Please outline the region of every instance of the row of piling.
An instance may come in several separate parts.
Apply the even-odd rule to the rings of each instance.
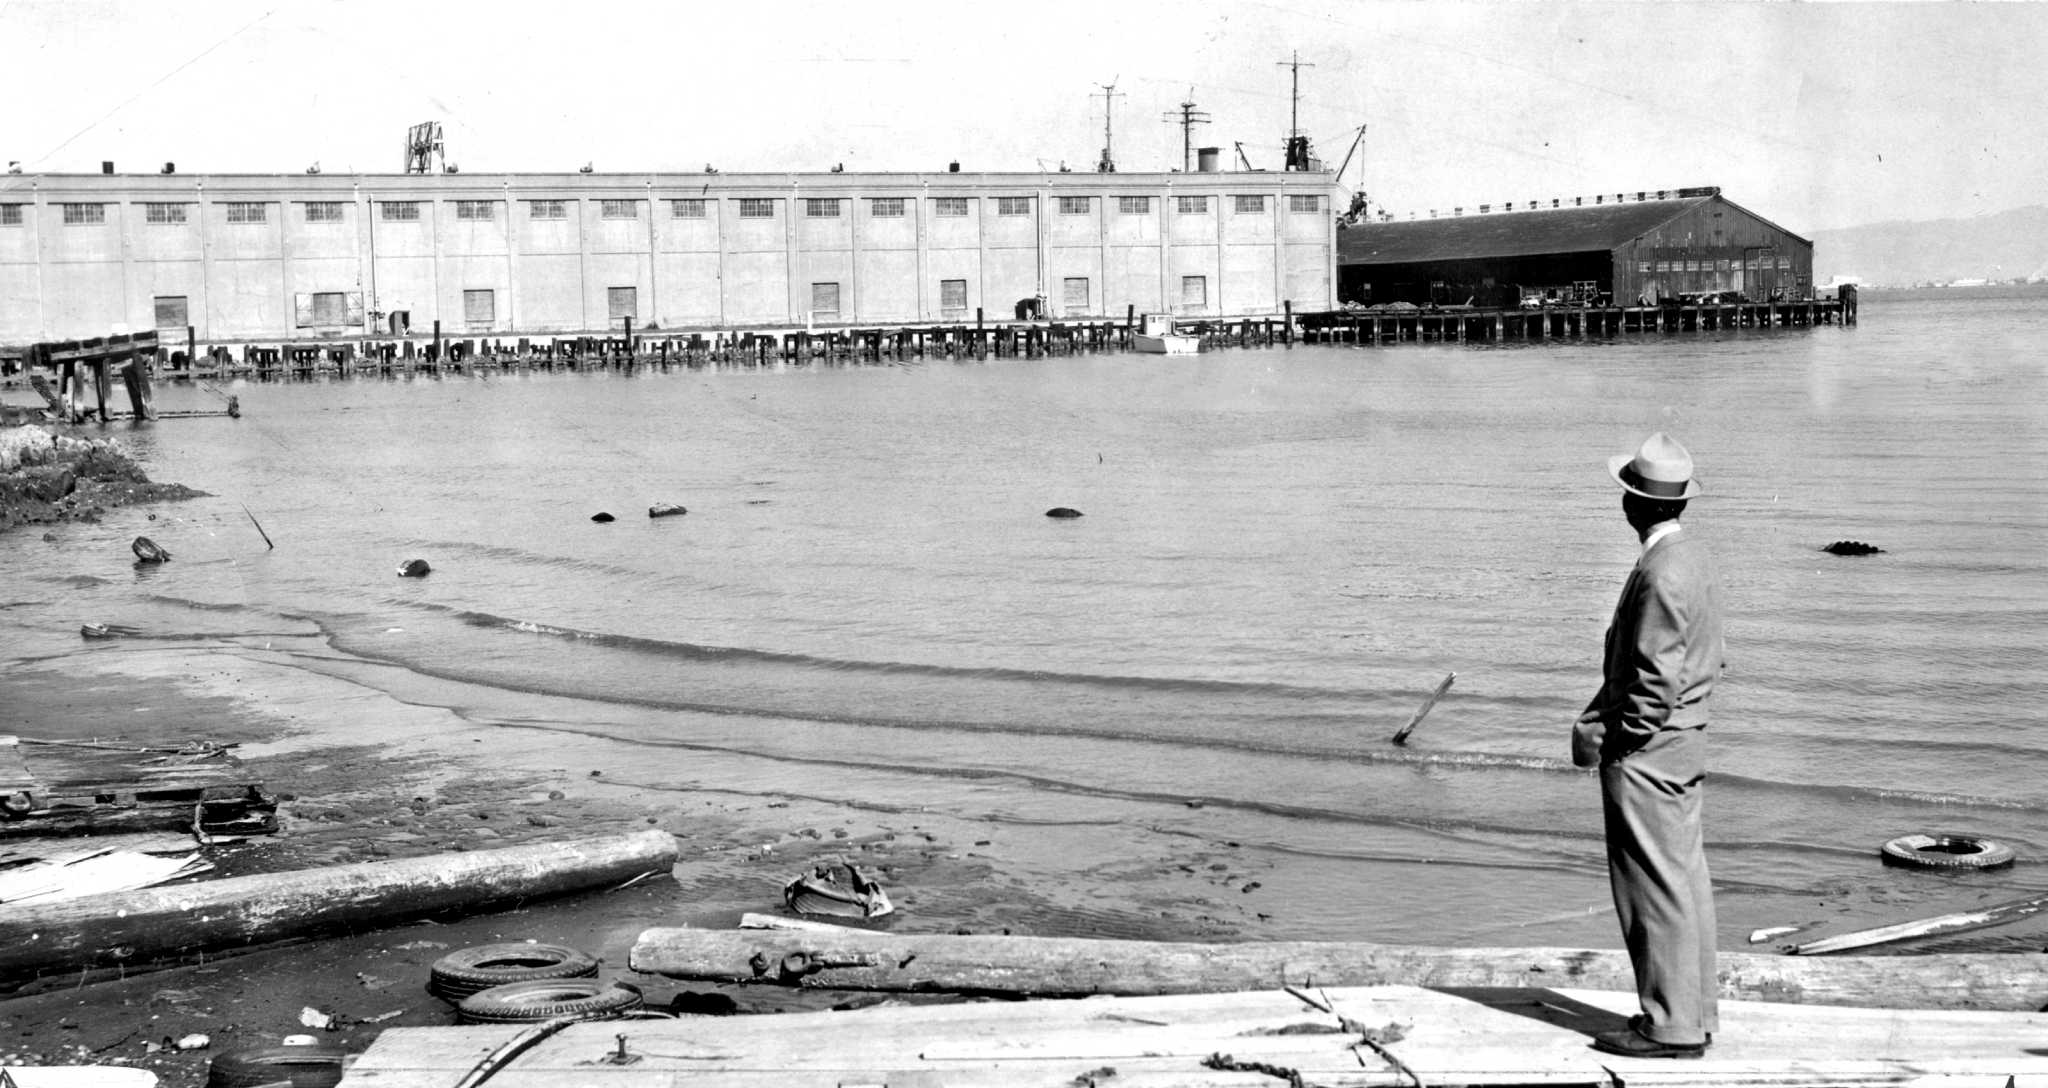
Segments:
[[[1474,342],[1605,336],[1637,332],[1667,332],[1850,325],[1857,323],[1854,301],[1830,299],[1795,302],[1737,302],[1631,307],[1546,307],[1539,309],[1348,309],[1301,315],[1301,339],[1306,343],[1386,344],[1407,341]]]

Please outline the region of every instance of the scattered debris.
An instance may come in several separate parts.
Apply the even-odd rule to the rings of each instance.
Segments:
[[[171,559],[171,553],[145,536],[137,536],[131,545],[131,549],[141,563],[153,564],[166,562]]]
[[[74,850],[0,872],[0,902],[11,905],[29,902],[47,903],[152,886],[212,870],[213,866],[195,852],[180,858],[163,858],[126,850],[117,850],[101,846]]]
[[[785,886],[784,897],[786,906],[800,914],[871,918],[890,914],[894,908],[886,893],[878,883],[867,878],[851,863],[818,865],[812,873],[795,879]],[[838,869],[843,869],[849,878],[844,885],[839,882]]]
[[[648,513],[649,518],[659,518],[686,514],[687,510],[683,505],[671,503],[659,503],[650,507]]]
[[[1751,932],[1748,937],[1748,943],[1757,944],[1766,942],[1776,937],[1785,935],[1799,931],[1803,927],[1795,925],[1760,928]]]
[[[400,577],[410,577],[417,578],[426,576],[432,569],[425,559],[413,558],[405,561],[398,567],[397,572]]]
[[[1840,556],[1859,556],[1877,554],[1884,554],[1885,550],[1873,544],[1854,540],[1839,540],[1822,547],[1822,551]]]
[[[1052,508],[1046,511],[1045,516],[1050,518],[1063,519],[1079,518],[1083,516],[1082,512],[1072,508],[1062,506]]]

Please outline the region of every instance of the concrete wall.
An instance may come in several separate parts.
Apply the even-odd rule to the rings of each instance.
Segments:
[[[1018,300],[1044,294],[1048,317],[1121,317],[1129,310],[1218,315],[1326,308],[1334,303],[1334,179],[1328,172],[1222,174],[384,175],[12,175],[0,180],[0,304],[0,343],[55,339],[155,328],[159,313],[184,313],[200,339],[309,339],[389,329],[393,313],[407,314],[412,332],[509,335],[618,329],[614,309],[628,306],[636,329],[885,322],[1008,320]],[[99,209],[66,220],[65,204]]]

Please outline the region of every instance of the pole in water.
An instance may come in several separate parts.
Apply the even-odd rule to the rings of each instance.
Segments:
[[[244,504],[245,513],[263,538],[270,549],[274,550],[274,544],[263,529],[257,520]]]
[[[1404,745],[1408,736],[1416,727],[1451,686],[1456,676],[1455,672],[1450,672],[1441,682],[1408,722],[1392,737],[1392,742],[1397,745]]]

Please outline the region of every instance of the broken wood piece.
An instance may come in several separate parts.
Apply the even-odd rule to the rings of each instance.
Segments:
[[[1208,993],[1267,988],[1300,978],[1326,986],[1401,984],[1437,987],[1549,987],[1561,985],[1632,991],[1635,977],[1625,951],[1542,948],[1451,948],[1344,942],[1251,942],[1218,944],[966,935],[913,935],[850,929],[839,933],[763,930],[733,931],[653,928],[642,931],[628,958],[631,968],[689,981],[781,984],[895,992],[947,992],[1037,997]],[[1730,952],[1719,956],[1721,993],[1724,998],[1875,1007],[2035,1009],[2048,989],[2048,954],[1966,954],[1905,957],[1802,957]],[[824,968],[791,978],[773,968],[794,952],[830,963],[868,955],[875,965]]]
[[[1455,679],[1456,673],[1451,671],[1441,682],[1406,724],[1392,737],[1392,744],[1401,745],[1406,744],[1406,739],[1449,688]]]
[[[1793,946],[1786,951],[1795,955],[1817,955],[1929,936],[1942,936],[1972,931],[2011,923],[2048,911],[2048,894],[1999,904],[1977,911],[1953,913],[1827,937]]]
[[[97,846],[72,850],[0,872],[0,909],[24,903],[50,903],[108,893],[149,887],[211,870],[213,866],[194,852],[181,857],[164,857]]]

